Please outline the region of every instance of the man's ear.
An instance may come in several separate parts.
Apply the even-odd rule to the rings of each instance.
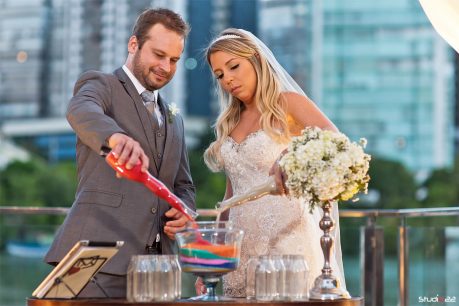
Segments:
[[[137,37],[133,35],[134,36],[131,36],[128,42],[128,51],[130,54],[134,54],[138,49],[138,41]]]

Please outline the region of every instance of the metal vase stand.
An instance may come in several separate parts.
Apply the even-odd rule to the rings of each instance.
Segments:
[[[330,256],[333,245],[333,239],[330,235],[330,232],[334,225],[334,222],[330,215],[331,204],[330,202],[326,202],[321,205],[324,213],[319,225],[324,233],[320,240],[322,249],[324,256],[324,266],[322,270],[322,274],[315,279],[313,288],[310,291],[310,300],[326,300],[349,299],[351,298],[349,293],[342,287],[338,278],[334,276],[330,264]]]

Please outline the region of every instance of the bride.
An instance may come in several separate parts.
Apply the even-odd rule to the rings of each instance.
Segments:
[[[250,256],[280,254],[295,254],[304,256],[309,267],[308,286],[312,287],[315,278],[320,275],[324,260],[320,244],[321,233],[318,223],[321,217],[318,209],[310,213],[308,205],[297,199],[287,197],[282,172],[276,162],[285,150],[292,136],[298,136],[304,127],[313,126],[336,131],[336,127],[303,92],[297,84],[283,69],[266,46],[250,32],[239,29],[226,29],[211,42],[206,53],[208,62],[218,85],[220,105],[221,109],[215,127],[217,137],[204,154],[205,163],[212,171],[224,171],[227,178],[225,199],[244,193],[251,188],[264,182],[269,175],[274,175],[280,194],[267,196],[230,210],[228,218],[232,221],[234,226],[244,231],[239,269],[225,276],[223,286],[225,295],[236,297],[245,297],[245,270]],[[335,224],[334,236],[335,246],[331,259],[332,269],[345,289],[339,235],[338,211],[336,205],[333,209]],[[200,283],[198,279],[196,287],[199,292]]]

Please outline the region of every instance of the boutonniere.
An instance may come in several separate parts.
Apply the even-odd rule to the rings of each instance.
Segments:
[[[172,103],[168,105],[168,119],[169,123],[171,123],[173,122],[173,118],[180,112],[180,110],[175,103]]]

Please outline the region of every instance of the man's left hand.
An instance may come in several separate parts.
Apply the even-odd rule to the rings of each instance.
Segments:
[[[184,229],[186,224],[188,220],[187,217],[180,212],[176,209],[172,208],[166,212],[165,215],[167,217],[173,219],[173,220],[166,222],[165,226],[164,227],[164,232],[170,239],[175,240],[175,233]]]

